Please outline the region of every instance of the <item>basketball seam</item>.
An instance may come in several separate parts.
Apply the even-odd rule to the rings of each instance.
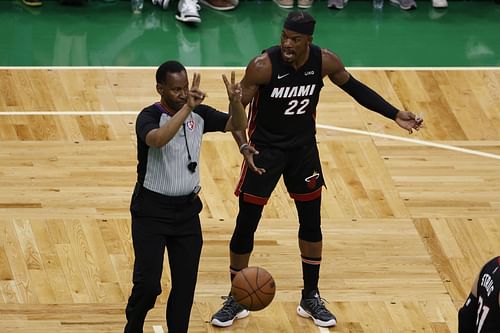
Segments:
[[[250,297],[251,303],[251,307],[253,307],[253,298],[251,296],[256,293],[256,291],[253,287],[249,280],[245,274],[242,274],[242,275],[250,288],[252,291],[252,293],[249,293],[247,297],[246,298]],[[257,268],[257,272],[256,276],[258,276],[258,274],[259,270]],[[258,285],[256,280],[255,284]],[[260,302],[260,299],[259,300]]]
[[[253,269],[255,269],[255,281],[253,286],[248,276],[242,272],[241,276],[246,283],[247,288],[235,286],[233,284],[233,288],[237,290],[243,291],[246,295],[237,301],[241,302],[249,298],[250,303],[249,308],[255,307],[253,306],[257,304],[260,306],[266,303],[268,304],[271,302],[264,302],[260,296],[268,296],[272,295],[271,301],[274,296],[275,292],[266,292],[261,289],[268,284],[273,281],[273,277],[271,276],[263,283],[259,284],[259,276],[262,275],[259,268],[257,267]],[[258,288],[254,288],[255,285]],[[248,291],[249,288],[252,291]],[[261,294],[259,297],[259,292]],[[258,301],[260,303],[255,303]],[[252,296],[255,295],[255,298]]]

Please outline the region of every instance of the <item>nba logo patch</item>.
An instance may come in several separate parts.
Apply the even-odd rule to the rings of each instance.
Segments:
[[[316,188],[318,179],[319,179],[320,174],[316,171],[314,171],[312,175],[305,178],[306,185],[309,189],[313,189]]]
[[[187,124],[187,128],[191,131],[195,128],[195,123],[193,119],[189,120],[186,124]]]

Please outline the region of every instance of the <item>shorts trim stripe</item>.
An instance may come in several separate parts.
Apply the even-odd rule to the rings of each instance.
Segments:
[[[263,205],[267,204],[268,200],[268,198],[265,198],[252,195],[247,193],[243,193],[243,199],[245,202],[254,204],[259,205]]]
[[[291,198],[298,201],[311,201],[320,197],[321,195],[322,187],[321,187],[312,192],[306,194],[302,194],[290,193]]]

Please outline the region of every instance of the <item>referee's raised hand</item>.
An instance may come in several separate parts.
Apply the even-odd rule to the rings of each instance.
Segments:
[[[189,94],[187,102],[188,106],[192,109],[193,109],[197,106],[203,101],[206,96],[204,92],[199,89],[201,79],[201,75],[198,73],[194,73],[191,88],[189,91]]]

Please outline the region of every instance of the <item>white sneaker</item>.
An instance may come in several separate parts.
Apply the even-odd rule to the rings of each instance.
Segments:
[[[196,0],[180,0],[178,6],[178,10],[176,15],[176,19],[182,22],[191,23],[200,23],[201,19],[198,12],[200,10],[200,6]]]
[[[448,7],[448,3],[447,0],[432,0],[432,6],[435,8],[446,8]]]
[[[403,10],[409,10],[416,9],[417,7],[415,0],[390,0],[391,3],[398,6]]]
[[[327,4],[328,8],[341,10],[342,9],[344,8],[348,1],[349,0],[328,0]]]
[[[162,7],[162,9],[166,10],[168,8],[170,0],[152,0],[152,4],[154,5],[158,5],[158,6]]]

